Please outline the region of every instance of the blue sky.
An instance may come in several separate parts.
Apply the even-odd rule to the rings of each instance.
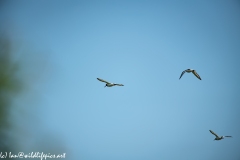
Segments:
[[[40,128],[28,129],[31,134],[22,145],[31,152],[31,144],[42,141],[40,137],[45,134],[51,134],[57,139],[44,142],[65,144],[67,159],[96,160],[143,160],[147,159],[156,160],[216,159],[221,160],[240,160],[240,142],[238,135],[240,131],[239,86],[240,78],[239,74],[240,32],[240,3],[236,1],[114,1],[10,1],[2,8],[0,17],[4,23],[2,27],[16,40],[38,52],[29,52],[26,65],[37,66],[38,70],[48,73],[33,73],[38,78],[45,75],[43,82],[28,94],[34,95],[37,91],[36,101],[24,105],[31,116],[22,120],[24,125],[31,126],[38,124]],[[122,83],[125,87],[118,87],[104,88],[104,83],[97,81],[97,77],[116,83]],[[195,69],[201,77],[201,82],[192,74],[186,74],[179,80],[180,73],[187,68]],[[218,141],[213,141],[214,137],[209,131],[210,128],[220,135],[232,135],[233,137]],[[24,55],[27,53],[19,53],[19,57]]]

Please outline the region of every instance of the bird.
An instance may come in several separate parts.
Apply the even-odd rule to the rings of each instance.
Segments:
[[[96,78],[100,81],[106,83],[105,87],[119,86],[125,86],[122,84],[111,83],[102,79],[98,78]]]
[[[212,134],[216,136],[217,137],[213,140],[221,140],[225,138],[223,137],[233,137],[231,136],[222,136],[220,137],[215,133],[211,130],[209,130]]]
[[[192,72],[200,81],[201,79],[201,77],[197,74],[196,70],[191,69],[188,69],[184,70],[180,76],[179,81],[185,72],[189,73]]]

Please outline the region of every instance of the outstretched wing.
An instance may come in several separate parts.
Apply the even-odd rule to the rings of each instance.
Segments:
[[[97,77],[98,80],[105,83],[110,83],[102,79],[98,78]]]
[[[199,76],[195,70],[192,71],[192,72],[197,78],[201,80],[200,76]]]
[[[223,136],[226,137],[233,137],[231,136]]]
[[[122,84],[113,84],[119,86],[125,86]]]
[[[180,78],[181,80],[181,78],[186,71],[185,69],[180,76],[179,80]]]
[[[211,130],[209,130],[211,133],[217,137],[219,136]]]

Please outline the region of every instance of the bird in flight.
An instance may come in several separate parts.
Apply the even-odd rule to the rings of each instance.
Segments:
[[[181,79],[181,78],[185,72],[189,73],[192,72],[197,78],[201,80],[200,76],[199,76],[195,70],[191,69],[187,69],[183,71],[179,79]]]
[[[215,133],[211,130],[209,130],[212,134],[216,136],[217,137],[213,140],[220,140],[225,138],[223,137],[233,137],[231,136],[222,136],[220,137]]]
[[[99,78],[96,78],[100,81],[106,83],[105,87],[119,86],[125,86],[122,84],[111,83]]]

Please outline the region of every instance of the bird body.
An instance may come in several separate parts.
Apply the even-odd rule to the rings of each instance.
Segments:
[[[98,78],[96,78],[100,81],[106,83],[105,87],[119,86],[125,86],[122,84],[111,83],[102,79]]]
[[[180,76],[179,80],[180,78],[181,80],[181,78],[185,72],[190,73],[192,72],[200,81],[201,79],[201,77],[197,74],[196,70],[191,69],[188,69],[184,70]]]
[[[225,138],[223,137],[233,137],[231,136],[219,136],[211,130],[208,130],[214,135],[215,135],[216,138],[213,140],[221,140]]]

